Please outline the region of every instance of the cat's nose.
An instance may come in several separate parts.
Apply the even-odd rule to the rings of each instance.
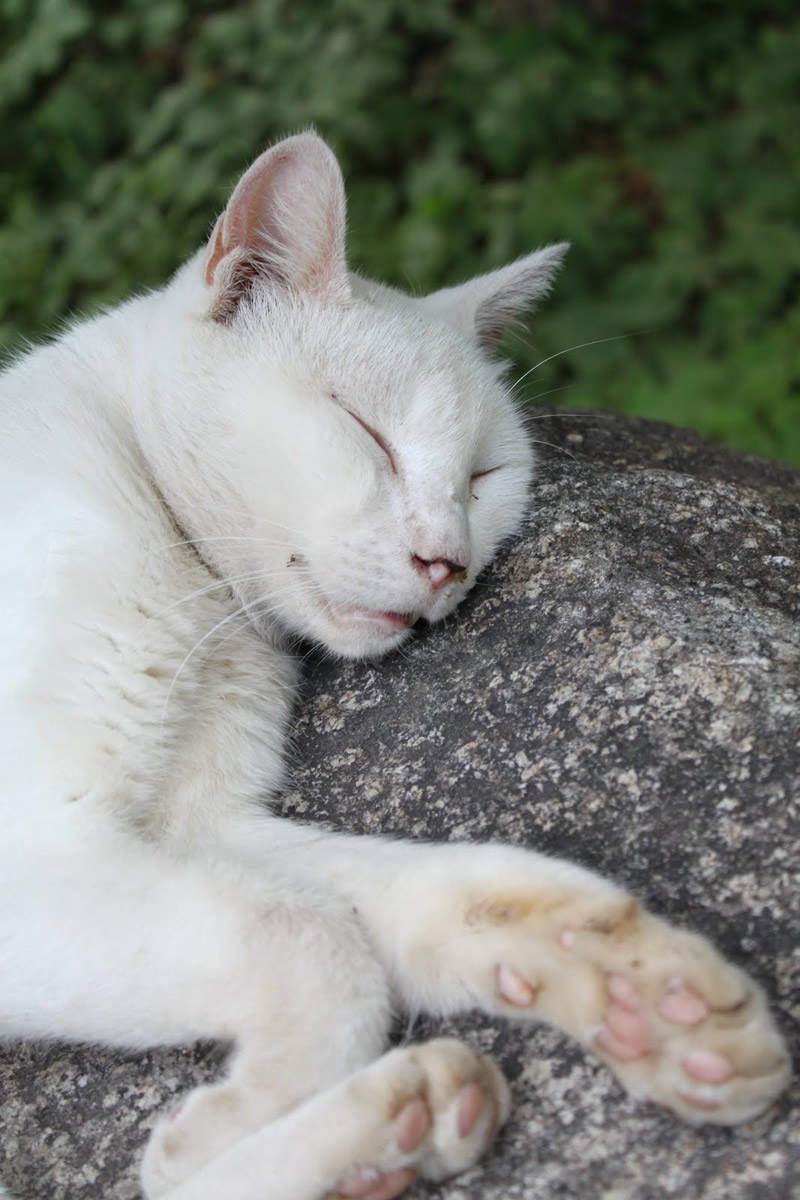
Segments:
[[[450,582],[463,580],[466,576],[467,566],[445,559],[427,560],[418,555],[414,554],[412,558],[413,563],[420,571],[426,574],[434,591],[438,590]]]

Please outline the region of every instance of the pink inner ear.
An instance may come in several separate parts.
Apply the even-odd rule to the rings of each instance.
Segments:
[[[263,154],[241,178],[210,239],[205,268],[205,283],[222,288],[215,309],[229,315],[247,289],[247,280],[260,276],[299,290],[307,290],[334,298],[345,298],[349,293],[344,251],[344,195],[341,175],[334,155],[316,135],[306,134],[291,138]],[[231,269],[221,276],[219,266],[227,256],[232,256]]]
[[[246,175],[238,185],[226,210],[219,219],[214,231],[206,265],[205,280],[208,285],[212,284],[220,261],[237,246],[254,248],[258,229],[262,183],[261,174],[266,175],[266,170],[262,168],[262,172],[256,172],[249,180]]]
[[[218,219],[214,230],[206,264],[205,275],[205,281],[207,285],[211,286],[214,280],[216,269],[226,252],[223,240],[223,229],[224,215]]]

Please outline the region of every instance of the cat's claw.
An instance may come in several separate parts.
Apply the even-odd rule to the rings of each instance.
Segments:
[[[499,997],[508,1003],[517,1007],[524,1008],[532,1006],[536,1000],[538,987],[518,973],[506,964],[502,963],[496,967],[496,990]]]

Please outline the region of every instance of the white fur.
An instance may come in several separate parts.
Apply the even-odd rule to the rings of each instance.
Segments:
[[[315,1199],[363,1154],[390,1169],[391,1114],[364,1097],[409,1080],[407,1060],[391,1056],[368,1068],[384,1048],[393,1004],[445,1011],[477,1003],[508,1012],[495,987],[495,963],[519,958],[507,929],[475,938],[469,913],[491,912],[493,892],[554,890],[573,906],[617,904],[617,890],[575,867],[505,847],[424,847],[327,836],[276,820],[263,805],[281,784],[284,735],[297,680],[289,639],[309,637],[345,657],[385,654],[410,634],[394,613],[438,621],[453,609],[523,514],[533,461],[519,416],[484,346],[547,283],[564,247],[550,248],[473,283],[418,301],[347,274],[344,263],[344,199],[338,165],[319,138],[301,134],[261,156],[239,184],[208,245],[164,288],[81,325],[14,365],[2,378],[0,421],[5,457],[0,487],[3,560],[0,677],[3,838],[0,844],[1,1031],[10,1036],[90,1039],[127,1047],[231,1037],[237,1048],[228,1080],[190,1096],[180,1116],[156,1129],[144,1162],[146,1193],[182,1200]],[[435,1155],[416,1164],[431,1175],[471,1162],[490,1134],[462,1154],[451,1114]],[[569,1000],[541,1013],[588,1041],[603,1015]],[[425,1072],[449,1072],[453,1050],[430,1049]],[[531,972],[548,969],[554,947],[546,938],[529,963]],[[466,570],[435,588],[432,563]],[[263,1191],[252,1163],[274,1181]],[[366,1069],[363,1086],[340,1081]]]

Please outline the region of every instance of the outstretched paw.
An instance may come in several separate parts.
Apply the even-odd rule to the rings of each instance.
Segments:
[[[731,1124],[750,1119],[762,1112],[784,1087],[789,1077],[789,1057],[758,986],[737,968],[725,961],[704,938],[672,927],[640,909],[629,897],[619,901],[599,903],[590,917],[583,913],[559,906],[558,919],[549,931],[557,952],[549,964],[535,971],[524,969],[525,952],[496,967],[496,992],[502,1003],[540,1015],[572,1032],[601,1055],[633,1094],[663,1104],[689,1120]]]
[[[678,944],[685,939],[683,962],[673,962],[667,975],[656,958],[644,969],[609,972],[606,982],[608,1003],[601,1028],[594,1037],[594,1046],[632,1091],[669,1107],[688,1120],[730,1124],[750,1119],[762,1112],[788,1082],[789,1070],[788,1056],[758,987],[699,938],[677,932]]]
[[[385,1077],[387,1091],[385,1102],[391,1115],[380,1143],[367,1161],[355,1163],[339,1177],[333,1194],[352,1200],[391,1200],[406,1188],[418,1172],[428,1179],[439,1180],[472,1166],[484,1152],[500,1124],[506,1119],[510,1106],[508,1089],[503,1077],[491,1061],[470,1051],[467,1047],[452,1039],[437,1039],[421,1045],[395,1050],[372,1069]]]

